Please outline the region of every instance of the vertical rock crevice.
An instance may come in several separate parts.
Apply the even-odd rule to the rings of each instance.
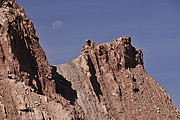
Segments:
[[[101,94],[103,97],[103,94],[101,90],[101,87],[97,79],[96,74],[96,69],[95,69],[91,59],[89,55],[88,56],[88,61],[89,71],[91,75],[90,77],[90,81],[94,91],[99,101],[100,102],[101,102],[100,97]]]
[[[31,50],[30,45],[32,45],[32,44],[29,39],[24,38],[24,37],[21,31],[19,31],[15,28],[19,28],[17,29],[21,30],[24,28],[20,28],[17,26],[16,25],[18,25],[18,22],[14,22],[9,25],[9,29],[8,32],[10,36],[11,40],[12,53],[14,54],[14,61],[16,61],[17,60],[20,66],[19,65],[19,70],[15,69],[14,73],[20,73],[20,71],[28,74],[25,75],[30,75],[25,77],[29,77],[29,80],[27,81],[25,81],[25,83],[35,89],[33,90],[38,93],[43,95],[42,84],[39,80],[38,71],[38,65],[35,56],[36,55],[31,53],[33,53],[33,50]],[[37,84],[33,84],[33,81],[37,82],[35,83]],[[19,77],[20,79],[20,74]],[[13,23],[14,25],[12,25]]]

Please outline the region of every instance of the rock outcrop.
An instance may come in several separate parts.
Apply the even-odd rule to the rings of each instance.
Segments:
[[[0,44],[0,66],[1,68],[0,75],[5,78],[15,79],[15,78],[19,81],[23,81],[28,85],[32,86],[37,93],[43,94],[43,89],[45,89],[45,86],[42,86],[44,81],[47,77],[45,76],[49,75],[50,76],[51,71],[50,66],[43,50],[39,44],[39,39],[35,30],[33,26],[33,24],[31,20],[27,18],[23,8],[17,5],[13,0],[9,0],[7,3],[7,1],[3,1],[3,5],[0,10],[0,18],[1,16],[0,23],[0,28],[1,32],[0,39],[1,39]]]
[[[27,18],[23,8],[18,5],[14,0],[1,0],[0,15],[0,120],[65,120],[147,120],[153,119],[160,120],[180,120],[180,115],[178,111],[173,105],[169,96],[161,86],[151,77],[145,71],[143,64],[143,54],[141,50],[134,48],[131,44],[131,37],[125,36],[115,39],[110,43],[97,44],[91,40],[87,40],[80,53],[80,56],[70,62],[55,66],[50,66],[44,52],[39,43],[39,39],[32,22],[29,18]]]

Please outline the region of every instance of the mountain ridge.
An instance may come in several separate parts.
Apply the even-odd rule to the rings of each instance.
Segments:
[[[147,74],[145,68],[144,70],[143,54],[141,50],[136,48],[131,45],[131,37],[125,36],[115,39],[111,42],[98,44],[88,39],[80,52],[80,56],[69,62],[55,66],[50,65],[43,50],[40,45],[38,36],[31,20],[26,15],[23,8],[18,5],[14,0],[3,0],[0,9],[0,81],[0,119],[25,120],[47,120],[95,120],[99,119],[104,120],[111,120],[154,119],[160,120],[165,119],[175,120],[180,118],[180,115],[178,111],[173,105],[169,96],[161,86],[152,78]]]

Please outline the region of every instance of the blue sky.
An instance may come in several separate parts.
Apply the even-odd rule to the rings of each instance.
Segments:
[[[51,64],[55,65],[70,61],[79,55],[82,45],[84,45],[86,39],[90,39],[99,43],[109,42],[113,39],[125,35],[132,37],[132,43],[135,47],[143,50],[144,56],[145,67],[148,73],[161,84],[170,95],[175,106],[177,106],[180,110],[180,69],[180,19],[180,0],[110,0],[55,0],[51,1],[41,0],[34,0],[30,1],[20,0],[16,0],[20,5],[24,7],[28,17],[30,17],[34,24],[40,38],[40,42],[45,51],[50,63]]]

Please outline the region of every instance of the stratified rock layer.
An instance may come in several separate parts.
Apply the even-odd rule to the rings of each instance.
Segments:
[[[180,120],[180,115],[178,111],[173,105],[169,96],[159,84],[146,73],[143,64],[143,55],[141,50],[134,48],[131,44],[131,37],[125,36],[113,40],[112,42],[100,44],[97,44],[89,39],[83,47],[79,57],[70,62],[55,66],[50,66],[43,50],[39,44],[39,39],[31,20],[27,18],[23,9],[13,0],[3,0],[0,9],[0,120],[8,119],[9,120],[137,120]]]

